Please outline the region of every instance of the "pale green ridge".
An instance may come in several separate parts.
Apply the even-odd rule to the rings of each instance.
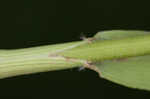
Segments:
[[[130,37],[131,38],[137,36],[141,36],[145,35],[150,34],[150,32],[148,31],[134,30],[108,30],[106,31],[101,31],[97,33],[94,37],[96,40],[114,40],[118,39],[129,38]]]

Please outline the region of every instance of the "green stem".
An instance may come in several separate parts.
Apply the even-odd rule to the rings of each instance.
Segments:
[[[86,41],[81,41],[62,44],[43,46],[38,47],[21,49],[11,50],[1,50],[0,53],[0,78],[4,78],[14,76],[33,73],[50,71],[54,70],[58,70],[70,68],[77,67],[84,65],[84,62],[87,61],[96,62],[100,62],[104,60],[112,59],[125,58],[129,57],[145,55],[146,54],[150,54],[150,36],[149,34],[147,35],[124,38],[123,39],[107,40],[95,40],[94,42],[90,43]],[[76,61],[72,61],[68,60],[68,57],[75,60]]]
[[[31,48],[22,49],[10,50],[1,50],[0,53],[0,78],[4,78],[14,76],[25,74],[27,74],[39,72],[44,72],[54,70],[58,70],[70,68],[81,66],[81,62],[74,62],[66,61],[66,59],[62,57],[49,56],[51,55],[51,54],[60,52],[71,49],[78,46],[84,44],[85,42],[83,41],[79,41],[81,42],[74,42],[62,44],[53,45],[47,46],[43,46]]]

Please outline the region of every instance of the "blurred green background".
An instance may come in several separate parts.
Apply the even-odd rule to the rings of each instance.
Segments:
[[[0,1],[0,49],[9,49],[24,48],[42,45],[61,43],[80,40],[81,35],[84,35],[88,37],[93,36],[96,32],[105,30],[120,29],[148,30],[150,30],[150,17],[149,8],[150,10],[149,2],[145,0],[141,1],[123,0],[84,0],[80,1],[68,0],[43,0],[39,1],[35,0],[7,0],[3,1]],[[134,98],[138,99],[145,98],[150,98],[150,92],[132,89],[124,87],[98,77],[97,73],[96,73],[87,69],[79,72],[77,68],[75,69],[66,70],[60,71],[55,71],[51,72],[34,74],[30,75],[4,79],[0,79],[0,90],[1,96],[4,96],[4,98],[30,98],[36,99],[37,98],[41,99],[66,98],[90,98],[88,99],[97,98],[101,99],[116,98],[123,98],[121,99]]]

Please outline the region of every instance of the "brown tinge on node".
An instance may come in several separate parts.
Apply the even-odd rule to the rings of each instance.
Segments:
[[[91,37],[92,38],[87,38],[84,36],[82,36],[81,39],[88,42],[89,44],[96,40],[95,38]]]
[[[99,69],[94,65],[93,64],[92,62],[88,61],[87,61],[83,64],[84,66],[84,67],[88,68],[97,72],[101,78],[101,73]]]

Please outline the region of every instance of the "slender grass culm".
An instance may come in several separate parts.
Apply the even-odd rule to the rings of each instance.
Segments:
[[[146,31],[122,30],[113,30],[109,31],[105,31],[99,32],[92,38],[88,38],[85,40],[72,42],[61,44],[42,46],[37,47],[20,49],[12,50],[0,50],[0,79],[4,78],[22,75],[25,75],[33,73],[44,72],[56,70],[60,70],[65,69],[77,67],[83,67],[91,69],[96,71],[101,77],[126,86],[128,87],[141,89],[150,90],[150,63],[149,58],[150,60],[150,32]]]

